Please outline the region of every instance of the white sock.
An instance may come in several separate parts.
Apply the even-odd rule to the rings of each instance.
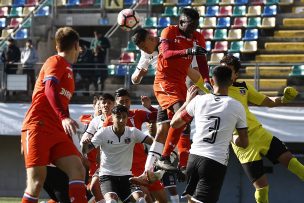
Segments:
[[[179,195],[173,195],[175,196],[170,196],[170,199],[172,203],[179,203],[180,202],[179,199]]]
[[[107,200],[104,202],[109,203],[116,203],[118,202],[114,199],[109,199],[111,200]]]
[[[106,200],[104,199],[101,200],[96,202],[97,203],[106,203]]]
[[[145,201],[144,197],[140,197],[136,202],[137,203],[146,203],[146,199]]]
[[[156,161],[159,159],[162,153],[164,146],[164,144],[156,141],[154,141],[150,148],[150,149],[145,165],[145,171],[152,170]]]

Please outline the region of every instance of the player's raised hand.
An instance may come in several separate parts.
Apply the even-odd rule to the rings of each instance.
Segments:
[[[193,85],[188,89],[187,94],[186,101],[189,102],[197,95],[198,89],[195,85]]]
[[[208,53],[206,49],[200,46],[195,46],[191,48],[189,48],[187,49],[186,54],[189,55],[203,55],[207,53]]]
[[[286,87],[284,90],[283,96],[281,98],[281,102],[284,103],[288,103],[295,99],[295,98],[298,94],[298,92],[295,88],[291,87]]]
[[[76,133],[76,131],[79,127],[78,123],[74,120],[70,118],[66,118],[62,120],[62,125],[65,132],[65,133],[70,135],[71,136]]]
[[[143,106],[148,109],[151,107],[151,99],[147,96],[141,96],[141,101]]]
[[[91,140],[93,136],[87,133],[84,133],[81,139],[80,143],[85,144],[89,143]]]

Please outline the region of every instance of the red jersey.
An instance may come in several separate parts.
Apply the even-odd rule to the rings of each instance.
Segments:
[[[133,175],[137,176],[141,175],[144,171],[144,167],[146,159],[147,159],[147,155],[144,150],[144,145],[140,143],[136,143],[134,147],[133,156],[132,169]],[[142,129],[142,124],[146,122],[149,122],[154,121],[154,118],[150,118],[151,113],[143,110],[135,109],[133,110],[129,110],[129,114],[127,124],[127,126],[131,127],[135,127],[140,130]],[[112,116],[110,116],[105,120],[104,125],[104,127],[108,126],[113,125],[112,118]]]
[[[29,109],[26,114],[25,119],[23,123],[22,130],[31,129],[38,125],[50,129],[64,131],[60,119],[51,106],[46,96],[45,91],[45,83],[47,80],[51,80],[55,81],[58,85],[59,99],[62,106],[68,113],[68,105],[75,89],[74,84],[74,78],[72,69],[70,64],[62,57],[58,55],[55,55],[48,58],[42,67],[37,80],[35,86],[32,98],[32,103]]]

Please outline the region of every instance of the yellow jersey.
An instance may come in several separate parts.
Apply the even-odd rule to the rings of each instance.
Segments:
[[[251,104],[259,105],[263,102],[266,97],[265,95],[260,93],[253,87],[245,82],[234,82],[232,86],[229,87],[228,91],[228,95],[241,103],[245,109],[247,122],[248,130],[249,131],[255,128],[256,127],[261,125],[261,124],[257,119],[254,114],[251,113],[248,107],[248,103],[253,103]]]

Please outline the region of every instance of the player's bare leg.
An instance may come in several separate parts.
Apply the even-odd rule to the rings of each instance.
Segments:
[[[95,199],[95,202],[98,202],[104,199],[104,198],[101,191],[100,186],[99,180],[98,176],[93,176],[90,184],[90,190],[93,195]]]

